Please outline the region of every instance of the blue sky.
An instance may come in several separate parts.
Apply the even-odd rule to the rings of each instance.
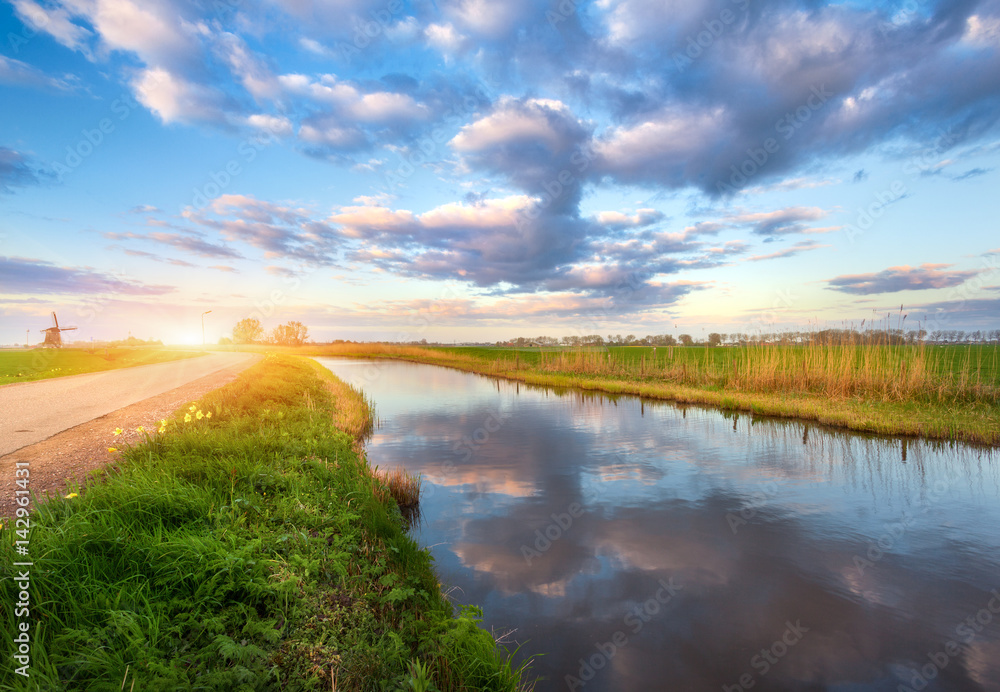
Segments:
[[[0,8],[0,344],[38,340],[52,309],[85,340],[135,336],[198,342],[203,311],[211,342],[245,316],[258,316],[268,328],[293,318],[306,323],[314,339],[493,340],[519,335],[732,333],[838,326],[902,311],[933,329],[1000,329],[1000,1],[836,3],[785,0],[409,1],[399,0],[12,0]]]

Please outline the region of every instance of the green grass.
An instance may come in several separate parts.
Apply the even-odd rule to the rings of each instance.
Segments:
[[[25,351],[0,351],[0,385],[123,368],[170,361],[202,355],[198,352],[170,350],[158,348],[101,348],[92,350],[71,348],[51,349],[37,348]]]
[[[313,365],[292,356],[269,356],[230,384],[183,410],[143,444],[125,450],[118,463],[78,491],[78,497],[41,503],[34,510],[30,540],[33,656],[30,681],[12,675],[9,654],[0,683],[1,690],[226,690],[332,690],[410,690],[411,675],[425,671],[436,690],[523,690],[523,672],[477,623],[482,614],[473,607],[454,614],[433,572],[430,554],[405,533],[401,512],[357,450],[357,439],[331,426],[340,404]],[[18,595],[13,579],[15,527],[9,519],[0,530],[0,590],[5,603],[14,604]],[[0,617],[0,635],[10,648],[17,623],[9,606]]]
[[[569,387],[711,405],[763,415],[799,418],[858,431],[1000,445],[1000,383],[997,376],[1000,351],[997,346],[821,346],[658,347],[654,358],[652,348],[628,347],[607,350],[466,348],[462,347],[425,348],[384,344],[340,344],[308,347],[311,354],[400,359],[435,364],[544,386]]]

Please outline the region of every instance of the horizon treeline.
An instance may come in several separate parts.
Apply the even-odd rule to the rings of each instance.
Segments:
[[[528,347],[537,345],[546,346],[688,346],[692,345],[711,346],[774,343],[782,344],[855,345],[887,344],[894,345],[915,345],[920,343],[941,344],[977,344],[1000,343],[1000,329],[988,330],[936,330],[929,332],[923,329],[905,330],[899,328],[885,329],[873,328],[868,330],[850,329],[829,329],[806,331],[780,331],[751,334],[744,332],[723,333],[711,332],[701,340],[683,332],[677,337],[671,334],[649,335],[638,337],[632,334],[624,335],[620,334],[553,337],[549,336],[521,337],[495,342],[496,346]]]

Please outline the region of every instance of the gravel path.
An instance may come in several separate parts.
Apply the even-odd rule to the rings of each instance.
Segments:
[[[124,407],[163,393],[231,366],[252,361],[252,353],[220,353],[162,363],[10,385],[0,387],[0,457],[26,446],[45,440],[53,435]]]
[[[65,494],[67,484],[81,484],[117,458],[117,453],[109,453],[108,448],[139,441],[141,436],[134,428],[141,426],[154,431],[160,420],[207,393],[225,385],[262,356],[252,354],[218,354],[226,356],[241,356],[224,362],[214,359],[207,375],[200,369],[186,369],[180,385],[169,388],[169,384],[176,381],[157,373],[155,378],[169,389],[137,401],[133,392],[125,394],[122,401],[112,402],[92,411],[103,411],[68,429],[64,420],[56,425],[61,431],[43,440],[0,456],[0,517],[12,517],[15,511],[16,469],[29,469],[29,489],[34,497]],[[0,404],[3,417],[3,442],[7,443],[7,428],[18,429],[27,423],[33,431],[41,427],[36,421],[25,419],[17,404]],[[18,394],[36,385],[55,383],[57,379],[0,387],[0,395]],[[204,363],[209,357],[94,374],[105,375],[196,361]],[[56,401],[40,412],[44,419],[61,417]],[[71,382],[68,391],[76,392],[74,396],[91,397],[90,391]],[[90,378],[92,374],[61,378],[66,381]],[[112,431],[120,427],[127,433],[116,437]],[[70,407],[76,411],[79,401],[69,401]],[[8,417],[12,412],[20,422],[14,423]]]

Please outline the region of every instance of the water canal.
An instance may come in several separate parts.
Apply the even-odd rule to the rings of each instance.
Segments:
[[[532,387],[428,365],[319,358],[339,377],[363,389],[376,403],[380,426],[367,446],[370,462],[386,468],[400,465],[423,476],[422,520],[413,535],[434,554],[438,573],[457,603],[482,605],[485,627],[510,634],[527,655],[541,654],[533,669],[544,678],[537,690],[631,691],[816,690],[863,692],[1000,691],[1000,454],[958,445],[862,436],[798,421],[783,421],[597,393]]]

